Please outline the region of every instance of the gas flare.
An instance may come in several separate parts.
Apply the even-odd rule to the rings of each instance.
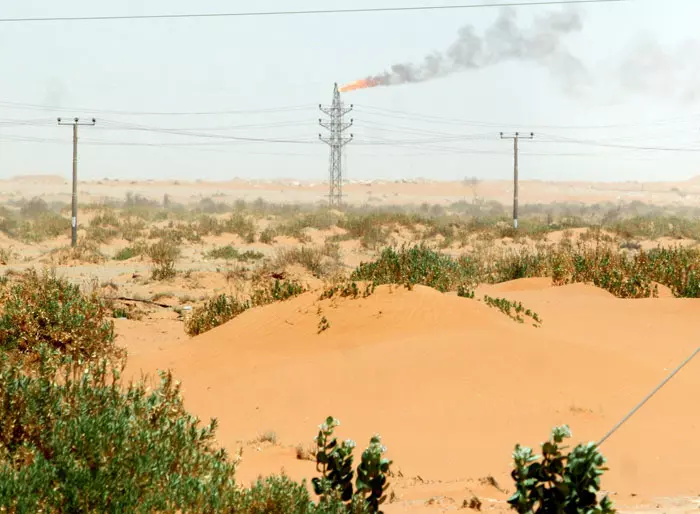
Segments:
[[[419,83],[448,76],[455,73],[483,68],[515,60],[535,62],[544,66],[571,88],[583,83],[587,78],[587,71],[579,60],[566,49],[563,41],[565,36],[580,31],[584,25],[577,10],[567,9],[543,14],[534,18],[530,27],[519,27],[516,11],[504,8],[492,25],[480,36],[472,25],[463,26],[458,32],[457,39],[444,51],[431,52],[419,63],[396,63],[383,72],[343,86],[340,91],[345,92],[381,86],[390,86],[413,83]]]
[[[379,81],[369,78],[367,79],[362,79],[343,86],[338,90],[343,93],[351,91],[375,87],[380,85]]]

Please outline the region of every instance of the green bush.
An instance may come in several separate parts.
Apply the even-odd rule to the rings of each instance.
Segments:
[[[109,317],[109,310],[96,292],[85,296],[78,286],[56,277],[55,273],[44,271],[41,275],[34,269],[26,271],[15,283],[4,285],[0,291],[0,348],[34,355],[43,344],[63,354],[71,355],[77,358],[93,358],[119,352],[114,344],[113,324]]]
[[[372,281],[375,285],[392,284],[400,284],[409,287],[416,285],[423,285],[434,288],[443,292],[454,290],[459,286],[474,280],[473,271],[470,267],[458,262],[447,256],[434,251],[423,245],[419,245],[409,248],[403,245],[400,249],[388,248],[383,251],[375,262],[361,264],[352,274],[350,279],[354,281]]]
[[[38,373],[24,374],[21,363],[11,363],[7,356],[0,357],[0,458],[0,511],[21,512],[130,512],[141,513],[164,512],[230,512],[235,504],[234,464],[228,461],[225,451],[214,448],[215,422],[199,429],[198,421],[184,410],[179,386],[168,373],[162,374],[160,386],[150,393],[143,382],[127,385],[121,382],[118,370],[109,367],[105,361],[78,368],[66,362],[60,363],[43,350]]]
[[[114,260],[122,261],[131,259],[141,254],[134,246],[129,246],[124,248],[123,248],[116,253],[114,257]]]
[[[531,449],[517,445],[513,454],[514,468],[511,475],[515,482],[516,492],[507,502],[520,514],[613,514],[615,511],[612,503],[606,495],[599,501],[597,495],[600,490],[600,476],[608,469],[604,467],[605,458],[599,453],[595,444],[591,443],[576,446],[569,454],[562,454],[561,442],[572,435],[567,425],[553,429],[551,440],[542,444],[542,457],[535,456]]]
[[[695,298],[700,298],[700,254],[699,250],[680,247],[660,248],[651,250],[646,256],[645,265],[652,279],[669,287],[676,297]],[[640,254],[639,259],[643,259],[644,255]]]

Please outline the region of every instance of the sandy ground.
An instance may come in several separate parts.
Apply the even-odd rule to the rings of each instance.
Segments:
[[[188,341],[142,336],[138,340],[118,327],[132,355],[129,366],[133,373],[171,368],[183,383],[187,405],[201,418],[217,417],[221,424],[218,440],[233,452],[244,447],[239,479],[247,483],[262,473],[284,472],[297,479],[314,477],[314,463],[295,459],[295,446],[310,443],[318,424],[330,413],[343,421],[338,436],[353,438],[361,445],[379,431],[395,462],[394,501],[386,512],[438,512],[456,509],[473,496],[480,497],[485,509],[506,509],[504,501],[512,490],[510,454],[516,441],[537,448],[555,425],[569,423],[575,442],[597,440],[697,346],[696,334],[700,328],[700,301],[676,299],[620,300],[590,285],[551,287],[547,279],[529,279],[482,288],[478,293],[494,294],[521,302],[544,318],[541,328],[518,324],[482,303],[417,286],[413,291],[385,286],[367,299],[318,300],[315,292],[293,300],[249,311],[226,325]],[[625,510],[659,510],[697,509],[700,449],[700,420],[691,400],[700,387],[700,363],[692,363],[602,447],[611,467],[602,485]],[[277,435],[277,445],[250,443],[270,430]],[[319,316],[326,316],[331,328],[318,335]]]

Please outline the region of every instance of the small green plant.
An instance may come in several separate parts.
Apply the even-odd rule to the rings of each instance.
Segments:
[[[351,298],[356,299],[359,297],[366,298],[372,295],[376,288],[375,284],[371,282],[366,284],[363,291],[355,281],[350,281],[325,289],[320,296],[318,300],[330,299],[334,297]]]
[[[607,495],[599,503],[597,494],[600,490],[600,478],[606,470],[605,459],[599,452],[594,443],[578,445],[568,454],[561,453],[566,447],[560,446],[564,439],[572,437],[568,425],[553,429],[550,441],[542,444],[542,457],[534,455],[531,449],[517,444],[513,453],[514,469],[511,474],[517,490],[507,502],[520,514],[614,514],[615,510]]]
[[[318,327],[318,334],[322,334],[321,333],[330,329],[330,323],[326,317],[322,316],[319,322]]]
[[[112,314],[115,319],[129,319],[129,313],[126,309],[122,308],[114,308]]]
[[[496,298],[485,295],[483,299],[486,304],[491,307],[496,308],[515,321],[521,323],[525,323],[525,317],[529,317],[535,322],[535,326],[539,326],[542,322],[541,318],[537,314],[526,308],[519,302],[512,302],[504,298]]]
[[[361,464],[357,467],[357,475],[356,484],[357,494],[362,496],[370,511],[380,513],[379,506],[386,501],[386,492],[388,488],[387,476],[388,476],[391,461],[383,457],[386,449],[381,442],[381,436],[375,435],[371,438],[369,447],[363,452]]]
[[[114,256],[114,260],[123,261],[128,260],[137,256],[141,254],[134,246],[128,246],[118,251]]]
[[[457,295],[460,297],[466,298],[473,299],[475,298],[475,294],[474,290],[468,287],[463,285],[459,285],[457,289]]]
[[[392,462],[382,456],[387,450],[381,443],[380,435],[373,436],[367,449],[363,452],[361,462],[358,466],[354,493],[353,488],[353,451],[356,446],[355,441],[347,440],[339,443],[333,434],[336,427],[340,425],[339,421],[330,415],[319,427],[319,431],[315,441],[317,446],[316,456],[317,470],[322,476],[311,479],[314,491],[321,499],[321,505],[334,499],[345,502],[349,509],[361,502],[369,513],[382,514],[378,507],[385,502],[388,488],[387,479]]]

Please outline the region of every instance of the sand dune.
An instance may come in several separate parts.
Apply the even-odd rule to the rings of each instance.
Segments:
[[[356,439],[361,447],[375,431],[380,433],[403,477],[422,477],[403,487],[404,495],[447,494],[454,489],[477,490],[479,478],[491,475],[506,488],[510,488],[510,454],[516,442],[538,447],[555,424],[569,423],[577,441],[599,439],[697,345],[700,328],[700,301],[676,299],[620,300],[588,284],[553,288],[547,279],[531,279],[482,288],[477,292],[517,300],[543,317],[542,328],[515,322],[481,302],[443,294],[428,288],[381,287],[369,298],[318,301],[318,293],[309,293],[290,301],[248,311],[230,323],[184,343],[132,356],[129,366],[134,373],[171,367],[183,384],[187,407],[203,418],[220,418],[219,442],[232,450],[268,430],[275,431],[282,446],[245,454],[240,476],[252,479],[259,473],[285,470],[294,477],[313,476],[313,464],[295,460],[293,445],[310,442],[318,423],[331,413],[343,421],[338,436]],[[693,363],[601,448],[611,466],[602,485],[622,496],[636,494],[646,497],[697,494],[700,471],[700,419],[696,407],[700,381],[700,360]],[[318,335],[320,317],[326,316],[331,328]]]

